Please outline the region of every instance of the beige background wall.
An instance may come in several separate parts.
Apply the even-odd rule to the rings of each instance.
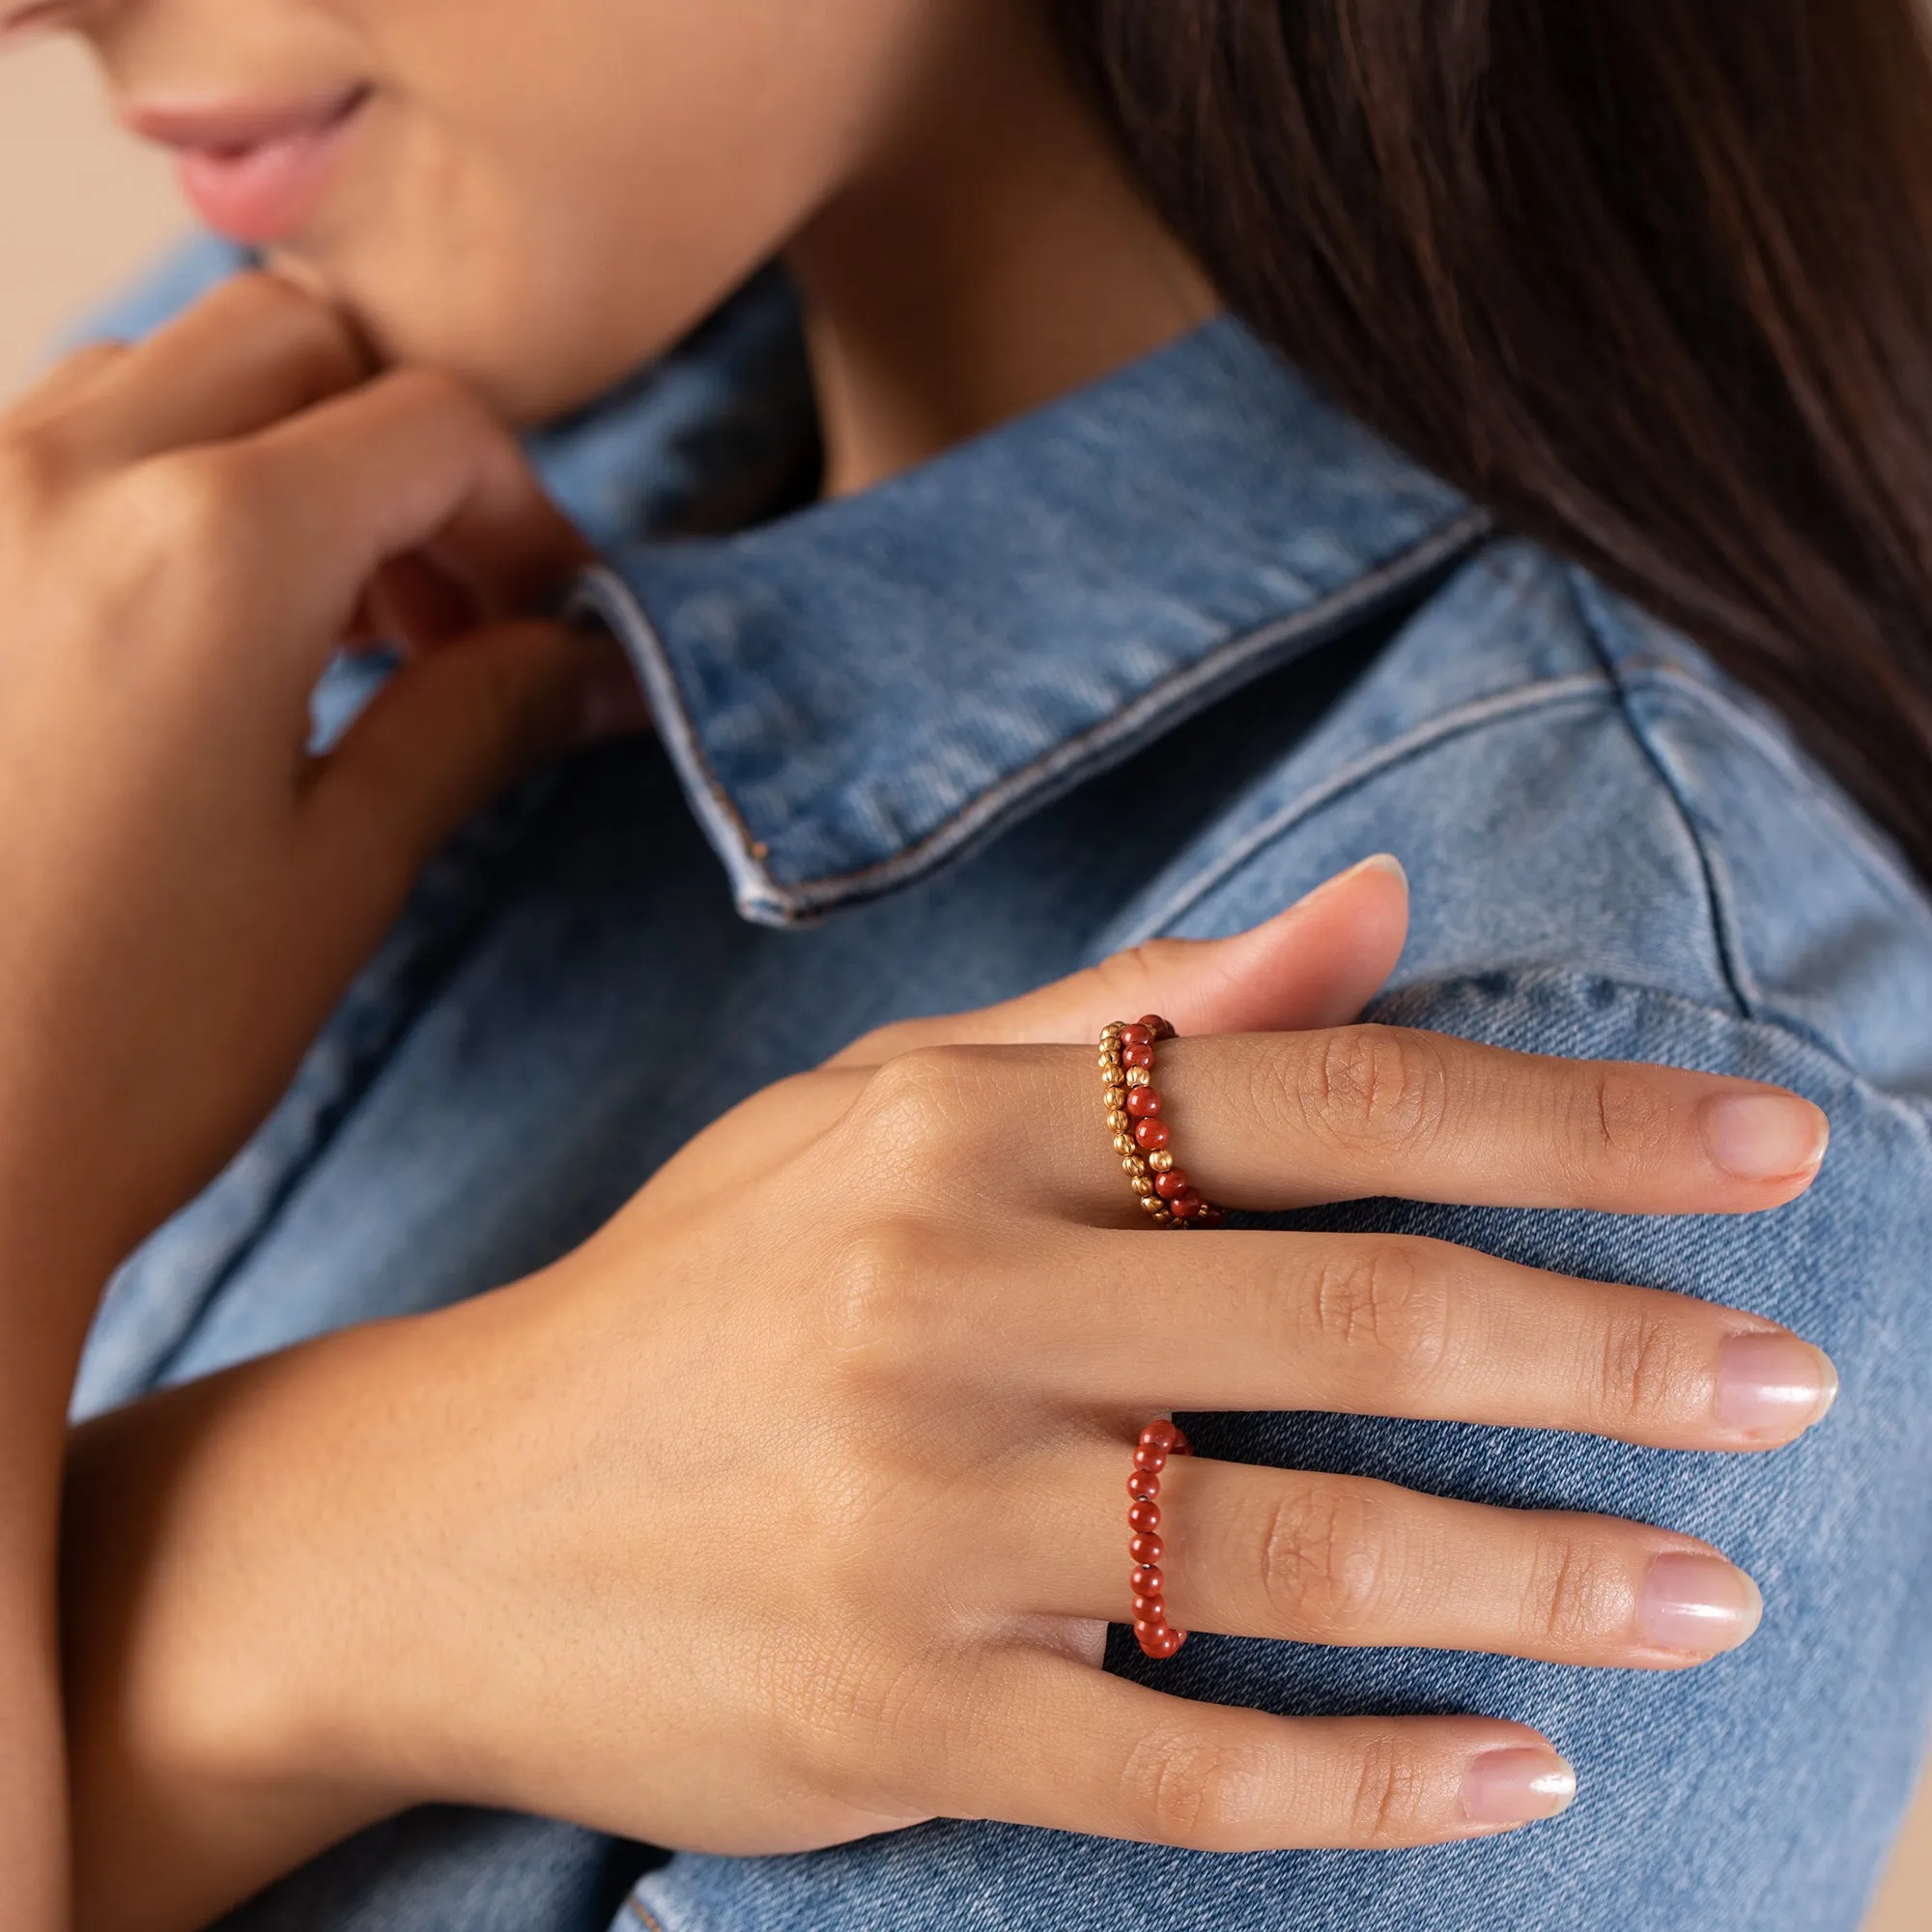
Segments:
[[[39,46],[0,64],[0,398],[20,385],[60,322],[104,290],[183,226],[164,162],[116,134],[106,123],[91,74],[72,48],[62,44]],[[1928,1787],[1882,1904],[1866,1932],[1932,1932],[1932,1787]],[[1545,1932],[1545,1928],[1507,1928],[1507,1932]]]

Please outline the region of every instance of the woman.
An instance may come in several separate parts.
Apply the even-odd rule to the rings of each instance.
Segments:
[[[1918,1278],[1930,1225],[1925,535],[1926,67],[1910,0],[1653,7],[1088,0],[54,0],[14,16],[88,35],[134,128],[174,147],[203,215],[283,272],[189,263],[140,346],[83,351],[14,412],[0,440],[4,1340],[6,1830],[16,1923],[185,1926],[242,1906],[241,1925],[595,1926],[621,1900],[639,1925],[1851,1926],[1906,1795],[1932,1691],[1922,1614],[1932,1369]],[[355,657],[309,692],[344,638],[401,643],[393,676]],[[525,425],[568,527],[534,490],[502,422]],[[518,770],[576,747],[464,831]]]

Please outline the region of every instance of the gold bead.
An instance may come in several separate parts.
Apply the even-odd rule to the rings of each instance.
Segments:
[[[1118,1055],[1102,1052],[1097,1059],[1098,1069],[1104,1073],[1110,1069],[1118,1067],[1120,1064]]]
[[[1102,1030],[1101,1038],[1103,1042],[1110,1041],[1118,1041],[1124,1029],[1124,1023],[1117,1021],[1108,1023]]]
[[[1136,1175],[1130,1184],[1136,1194],[1145,1197],[1151,1196],[1153,1192],[1153,1183],[1146,1175]]]
[[[1132,1155],[1135,1151],[1135,1143],[1125,1134],[1117,1134],[1114,1143],[1117,1153],[1124,1157]]]
[[[1115,1066],[1104,1071],[1101,1076],[1103,1087],[1112,1095],[1128,1084],[1126,1075],[1121,1067]]]
[[[1111,1109],[1106,1120],[1111,1130],[1118,1135],[1123,1135],[1131,1132],[1133,1124],[1132,1117],[1120,1108]]]
[[[1156,1197],[1150,1194],[1141,1198],[1141,1205],[1144,1210],[1156,1219],[1168,1217],[1168,1211]]]
[[[1122,1170],[1131,1178],[1144,1171],[1144,1163],[1136,1153],[1123,1156],[1122,1160]]]
[[[1142,1088],[1151,1086],[1151,1073],[1148,1067],[1136,1066],[1124,1070],[1124,1084],[1131,1088],[1137,1087]]]
[[[1172,1151],[1163,1148],[1148,1155],[1149,1165],[1157,1173],[1166,1173],[1171,1172],[1175,1164]]]

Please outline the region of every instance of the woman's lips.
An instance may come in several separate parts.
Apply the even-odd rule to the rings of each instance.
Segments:
[[[125,116],[134,132],[176,151],[179,181],[187,199],[208,226],[239,242],[266,246],[288,239],[305,223],[326,189],[329,175],[369,97],[365,88],[327,99],[273,108],[135,107]]]

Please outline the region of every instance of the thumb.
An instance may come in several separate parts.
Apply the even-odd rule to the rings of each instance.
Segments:
[[[866,1037],[830,1063],[862,1067],[920,1047],[939,1045],[1088,1043],[1112,1020],[1160,1012],[1183,1035],[1301,1031],[1348,1024],[1355,1018],[1393,972],[1407,935],[1407,879],[1398,860],[1380,854],[1333,878],[1280,915],[1248,932],[1214,941],[1153,940],[1021,998],[963,1014],[901,1023]]]
[[[648,716],[630,669],[616,644],[551,622],[522,622],[480,631],[407,664],[388,681],[319,767],[309,802],[321,837],[377,875],[406,883],[466,820],[538,763],[588,743],[646,727]]]

